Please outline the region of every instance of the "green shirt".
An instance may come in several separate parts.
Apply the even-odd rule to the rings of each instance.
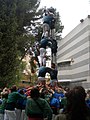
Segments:
[[[45,99],[39,98],[36,100],[39,103],[39,106],[37,105],[37,103],[35,102],[35,100],[32,99],[32,98],[30,98],[27,101],[25,112],[26,112],[27,116],[29,116],[29,115],[42,114],[43,113],[44,118],[48,117],[48,120],[52,120],[52,113],[53,113],[52,110],[50,107],[48,103]],[[39,108],[41,107],[42,109]],[[39,106],[41,106],[39,107]]]
[[[6,106],[7,100],[6,98],[3,98],[2,104],[0,104],[0,113],[4,114],[4,111]]]
[[[21,93],[15,92],[13,92],[9,94],[8,97],[7,103],[16,103],[19,98],[24,98],[26,96],[19,94]]]

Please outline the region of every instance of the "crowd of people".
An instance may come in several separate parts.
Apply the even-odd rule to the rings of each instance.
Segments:
[[[90,120],[90,90],[87,91],[87,94],[85,90],[82,86],[75,86],[75,87],[71,89],[66,87],[64,88],[61,86],[51,86],[47,85],[37,84],[38,85],[26,88],[17,88],[16,84],[15,86],[14,84],[11,88],[7,88],[5,87],[2,91],[1,89],[0,96],[1,96],[0,101],[0,120]]]

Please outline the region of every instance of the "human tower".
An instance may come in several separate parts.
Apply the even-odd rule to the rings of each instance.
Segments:
[[[46,9],[44,10],[43,17],[43,32],[42,37],[40,42],[39,53],[40,51],[39,59],[40,57],[39,62],[39,67],[38,78],[38,82],[39,82],[45,85],[46,83],[45,77],[46,73],[49,73],[50,75],[50,84],[51,86],[55,86],[57,82],[57,73],[56,64],[54,60],[52,59],[55,57],[57,50],[57,43],[55,39],[55,24],[56,18],[55,20],[54,12],[55,12],[53,8],[52,7],[48,9]],[[51,55],[49,56],[47,56],[47,49],[50,48],[51,48]],[[49,60],[51,61],[51,63],[49,67],[46,65],[46,61]]]

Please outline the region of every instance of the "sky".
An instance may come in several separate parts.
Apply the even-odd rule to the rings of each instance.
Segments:
[[[63,26],[64,24],[64,29],[62,35],[62,37],[64,37],[79,24],[81,19],[85,19],[89,14],[90,16],[90,0],[41,0],[40,7],[42,7],[46,6],[46,8],[47,8],[51,7],[56,8],[57,12],[59,12],[61,21],[62,23]]]

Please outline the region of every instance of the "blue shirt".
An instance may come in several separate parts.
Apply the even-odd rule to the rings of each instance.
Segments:
[[[61,98],[59,97],[63,98],[64,96],[64,95],[61,91],[60,93],[56,92],[52,95],[56,98],[59,99]]]
[[[52,69],[51,68],[50,73],[51,80],[57,80],[57,76],[58,72],[56,69]]]
[[[45,77],[46,73],[49,73],[50,69],[49,67],[41,66],[39,69],[38,77]]]

